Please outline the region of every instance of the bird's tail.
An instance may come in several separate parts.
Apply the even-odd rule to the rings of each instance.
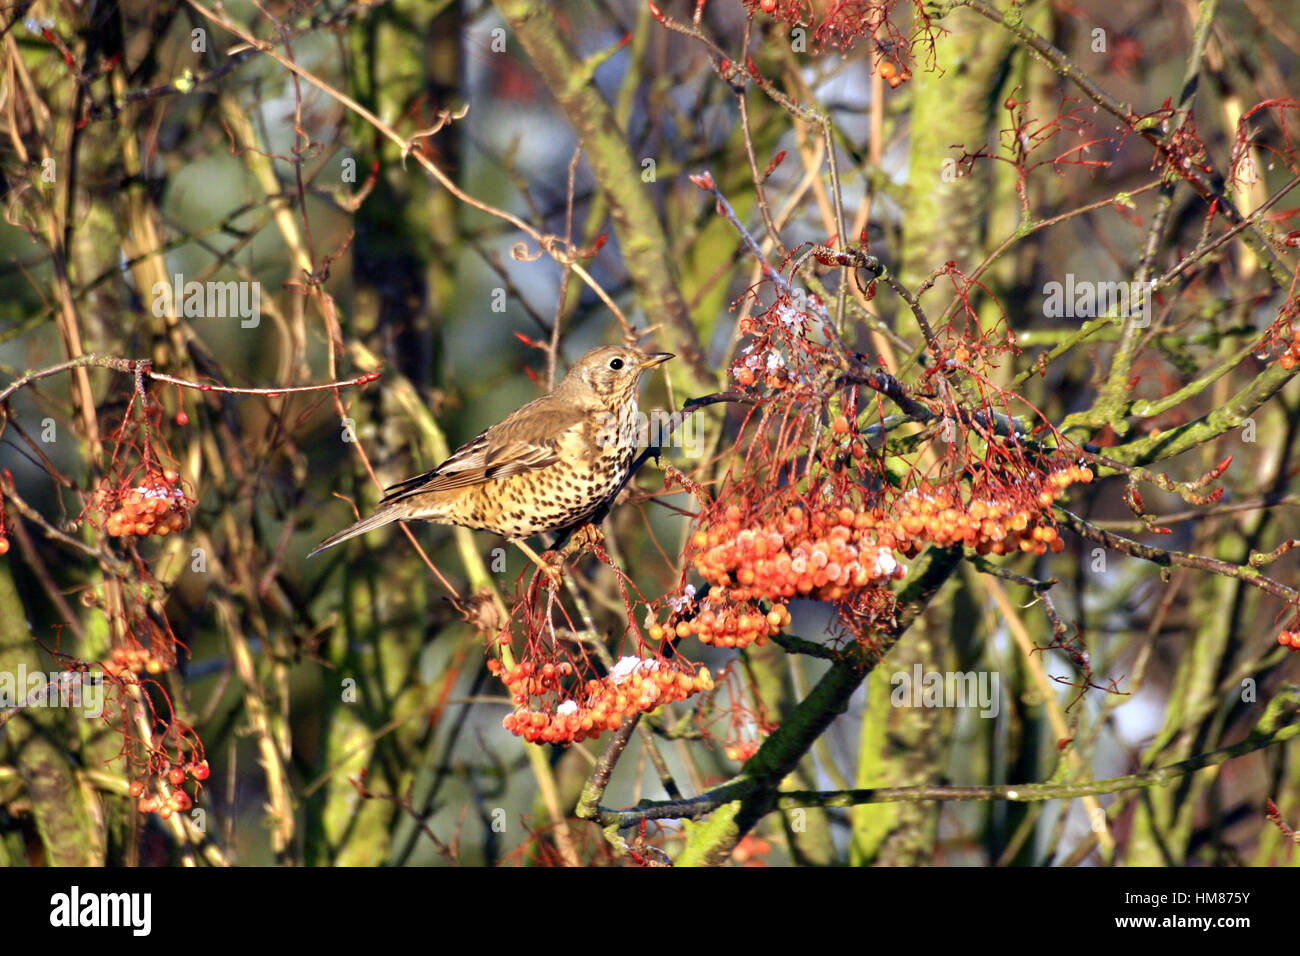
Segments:
[[[327,538],[314,550],[307,557],[313,556],[339,543],[410,516],[404,509],[390,507],[381,509],[374,514]]]

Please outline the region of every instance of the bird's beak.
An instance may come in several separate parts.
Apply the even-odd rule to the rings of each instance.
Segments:
[[[642,369],[648,369],[659,365],[675,357],[673,353],[661,352],[663,353],[652,353],[638,366]]]

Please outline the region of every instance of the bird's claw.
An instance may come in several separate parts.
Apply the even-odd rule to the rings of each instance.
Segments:
[[[552,590],[558,589],[563,581],[563,556],[553,551],[547,551],[542,554],[544,564],[539,565],[539,569],[545,578],[547,587]]]
[[[594,523],[586,523],[574,530],[571,536],[560,551],[562,558],[566,558],[604,543],[603,531]]]

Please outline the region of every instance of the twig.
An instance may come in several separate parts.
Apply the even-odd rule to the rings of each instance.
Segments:
[[[1236,565],[1210,557],[1148,546],[1095,526],[1065,509],[1057,507],[1057,511],[1061,518],[1061,524],[1083,537],[1114,549],[1165,567],[1180,565],[1238,579],[1289,603],[1295,602],[1300,592],[1262,574],[1253,567]]]

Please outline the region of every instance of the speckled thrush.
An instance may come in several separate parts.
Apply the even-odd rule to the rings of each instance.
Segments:
[[[539,560],[523,542],[526,537],[571,527],[592,516],[620,487],[627,475],[639,441],[637,391],[641,374],[673,357],[671,353],[647,353],[631,347],[607,346],[588,351],[549,394],[532,401],[469,441],[433,470],[389,487],[374,514],[327,538],[311,554],[395,521],[419,519],[489,531],[517,542],[535,560]]]

